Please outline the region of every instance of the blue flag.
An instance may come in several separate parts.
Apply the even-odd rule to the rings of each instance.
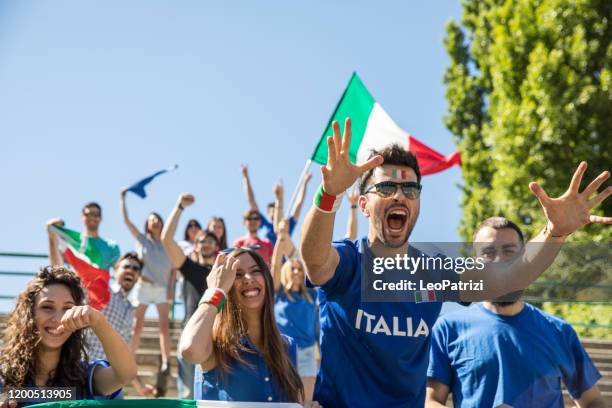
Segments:
[[[146,196],[145,186],[149,184],[153,179],[162,174],[176,170],[178,167],[178,165],[174,165],[174,166],[158,171],[151,175],[141,180],[130,186],[127,190],[130,191],[144,199]]]

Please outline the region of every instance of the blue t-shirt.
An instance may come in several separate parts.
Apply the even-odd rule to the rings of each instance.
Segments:
[[[231,362],[229,372],[223,377],[218,367],[204,373],[198,363],[195,367],[194,384],[194,399],[201,400],[235,401],[254,402],[291,402],[275,382],[262,356],[246,335],[242,340],[242,344],[254,352],[243,352],[241,356],[248,364],[243,364],[236,361]],[[287,336],[281,335],[285,344],[292,363],[296,366],[297,350],[295,342]]]
[[[76,400],[97,400],[116,399],[121,393],[122,389],[118,389],[110,395],[104,396],[95,394],[93,380],[94,372],[97,367],[109,367],[110,365],[108,361],[101,359],[97,359],[88,363],[86,362],[81,362],[86,368],[87,382],[86,389],[76,389]],[[19,404],[19,406],[28,406],[38,404],[45,401],[39,401],[37,402],[24,402]],[[30,378],[24,386],[27,387],[37,387]],[[0,376],[0,393],[2,393],[4,386],[4,382]],[[71,385],[61,385],[69,387]]]
[[[318,293],[321,330],[320,338],[321,354],[321,365],[315,384],[314,399],[324,406],[335,407],[415,407],[424,405],[427,366],[430,343],[430,331],[440,312],[442,302],[415,303],[411,302],[362,302],[361,297],[361,280],[362,268],[366,268],[367,276],[371,276],[373,256],[367,244],[367,238],[357,241],[342,240],[333,243],[341,258],[333,277],[321,287]],[[459,276],[453,273],[446,278],[457,281]],[[412,246],[410,251],[413,257],[415,250]]]
[[[582,393],[593,386],[601,376],[582,346],[573,328],[567,323],[543,312],[532,305],[526,304],[521,312],[513,316],[501,316],[490,311],[481,304],[476,304],[467,309],[445,315],[434,325],[428,376],[448,385],[451,390],[455,407],[497,406],[506,403],[516,408],[525,407],[564,407],[561,385],[562,380],[573,399],[579,399]]]
[[[275,319],[280,332],[294,339],[298,347],[305,348],[313,346],[316,340],[315,336],[316,332],[317,319],[316,312],[316,291],[311,288],[308,288],[311,301],[310,302],[298,292],[291,291],[290,294],[293,300],[289,299],[285,291],[282,288],[276,292],[275,311]]]
[[[273,246],[276,242],[277,236],[274,230],[274,226],[260,211],[259,215],[261,220],[260,224],[259,229],[263,229],[264,237],[269,240]],[[297,223],[294,217],[290,216],[288,220],[289,224],[289,235],[292,235],[293,230],[294,230]]]

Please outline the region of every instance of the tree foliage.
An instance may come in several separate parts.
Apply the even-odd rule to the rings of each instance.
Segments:
[[[451,61],[444,78],[447,88],[448,112],[444,122],[454,135],[461,153],[464,182],[462,186],[463,219],[459,229],[463,238],[469,241],[476,225],[487,217],[502,215],[522,225],[527,236],[532,236],[543,226],[544,220],[538,201],[528,189],[529,181],[538,181],[550,196],[558,196],[564,192],[578,163],[584,159],[590,164],[581,188],[602,171],[610,168],[612,148],[612,2],[608,0],[463,0],[464,15],[461,24],[453,21],[448,23],[445,45]],[[573,241],[608,242],[612,237],[612,228],[590,225],[570,237]],[[595,210],[596,214],[612,214],[612,200],[608,200]]]

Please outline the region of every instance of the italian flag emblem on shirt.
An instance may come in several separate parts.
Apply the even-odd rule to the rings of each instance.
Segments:
[[[415,301],[416,303],[427,302],[432,302],[436,301],[436,298],[435,291],[431,290],[422,290],[420,291],[416,291],[415,294]]]

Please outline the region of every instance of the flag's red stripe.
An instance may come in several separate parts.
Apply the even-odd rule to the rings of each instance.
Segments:
[[[86,262],[74,254],[72,248],[68,247],[63,254],[65,260],[69,263],[80,278],[82,282],[82,286],[86,289],[89,300],[89,304],[97,310],[101,310],[107,305],[110,300],[110,292],[109,288],[110,276],[109,272],[105,270],[97,268]]]

